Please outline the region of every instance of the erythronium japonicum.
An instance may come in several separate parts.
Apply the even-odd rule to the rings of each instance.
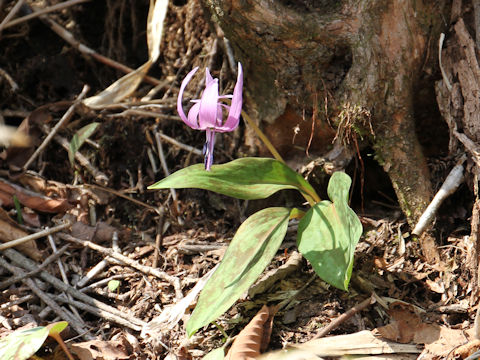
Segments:
[[[183,94],[186,87],[189,82],[198,69],[197,67],[190,71],[182,82],[177,101],[177,111],[182,120],[190,127],[197,130],[206,130],[206,142],[203,150],[205,157],[205,169],[210,170],[213,160],[213,152],[215,141],[215,134],[218,132],[229,132],[234,130],[238,127],[242,106],[243,73],[241,64],[238,62],[238,76],[233,95],[227,95],[219,96],[218,87],[218,79],[212,77],[207,67],[206,72],[205,88],[200,99],[192,100],[194,104],[189,111],[187,117],[183,109],[182,102]],[[231,97],[231,105],[224,104],[222,101]],[[228,111],[227,119],[223,122],[223,110]]]

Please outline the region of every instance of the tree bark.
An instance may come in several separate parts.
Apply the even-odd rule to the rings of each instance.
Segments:
[[[286,146],[291,148],[292,137],[279,136],[300,124],[304,135],[304,148],[306,139],[319,151],[326,151],[333,136],[325,120],[329,118],[338,127],[337,138],[347,144],[350,137],[366,135],[376,151],[376,158],[390,177],[401,207],[411,224],[415,223],[432,197],[428,168],[415,133],[414,96],[422,66],[435,60],[435,47],[440,31],[444,2],[427,0],[322,0],[202,0],[212,15],[212,20],[218,24],[233,45],[237,55],[246,69],[247,102],[251,105],[250,110],[273,138],[272,142],[279,147]],[[313,140],[308,139],[311,129],[315,130]],[[309,123],[302,118],[313,118]]]

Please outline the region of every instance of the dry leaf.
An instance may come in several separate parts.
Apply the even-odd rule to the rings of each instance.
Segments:
[[[127,354],[120,341],[107,341],[94,340],[86,342],[73,344],[69,346],[72,353],[78,356],[79,360],[116,360],[129,359],[129,355]]]
[[[124,76],[116,81],[111,85],[100,93],[84,100],[83,103],[90,108],[100,109],[107,105],[118,103],[132,94],[137,88],[147,73],[151,66],[158,58],[160,54],[160,46],[162,35],[164,21],[168,7],[168,0],[150,0],[150,6],[147,21],[147,41],[149,52],[149,58],[147,62],[137,69]]]
[[[61,213],[71,208],[72,206],[67,199],[53,199],[43,195],[21,187],[4,179],[0,179],[0,200],[3,206],[13,207],[14,205],[13,196],[15,195],[21,204],[30,208],[31,209],[46,213]]]
[[[4,209],[0,208],[0,241],[5,243],[14,240],[30,235],[20,228],[8,215]],[[35,241],[32,240],[15,247],[14,248],[33,259],[38,261],[43,259],[43,255],[39,249],[38,249]]]
[[[270,312],[268,307],[265,304],[256,315],[238,335],[231,347],[225,359],[226,360],[252,360],[259,356],[265,330],[264,326],[270,318]]]
[[[94,109],[100,109],[108,105],[118,103],[132,94],[137,88],[153,63],[149,60],[136,70],[129,73],[116,81],[100,93],[96,95],[83,100],[83,103],[87,106]]]
[[[402,343],[408,343],[412,341],[420,326],[423,325],[420,318],[411,305],[400,302],[395,302],[390,305],[388,312],[392,319],[391,323],[382,327],[376,329],[381,336],[387,339]]]
[[[355,358],[360,355],[383,355],[376,358],[391,358],[387,354],[391,355],[395,354],[400,355],[402,359],[416,359],[420,350],[416,345],[410,344],[401,344],[381,339],[373,335],[371,331],[364,330],[353,334],[335,336],[322,338],[309,341],[303,344],[297,345],[293,348],[269,353],[261,356],[259,359],[266,360],[284,360],[319,359],[322,357],[326,357],[355,355]],[[416,354],[410,356],[409,354]]]

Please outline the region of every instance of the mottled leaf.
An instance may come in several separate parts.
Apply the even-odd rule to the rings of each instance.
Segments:
[[[5,360],[24,360],[29,358],[37,352],[43,344],[49,333],[49,330],[45,327],[36,327],[25,330],[19,330],[15,331],[0,341],[0,359]]]
[[[290,209],[281,207],[264,209],[252,215],[239,227],[218,268],[209,280],[201,293],[196,307],[186,326],[188,335],[192,335],[195,331],[213,321],[231,307],[235,302],[255,281],[271,261],[278,249],[287,231]]]
[[[241,199],[263,199],[282,189],[297,189],[307,194],[314,194],[315,192],[309,183],[304,180],[302,176],[294,171],[282,162],[269,158],[241,158],[222,165],[213,165],[210,171],[206,171],[203,164],[198,164],[187,167],[178,171],[173,174],[149,187],[149,189],[186,188],[198,188],[212,191]]]

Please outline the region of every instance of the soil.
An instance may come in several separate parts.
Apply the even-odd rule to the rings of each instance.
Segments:
[[[142,265],[155,268],[179,280],[180,289],[166,279],[146,274],[137,268],[110,263],[90,283],[105,279],[120,279],[120,286],[112,291],[103,283],[86,291],[93,298],[145,322],[149,322],[178,301],[175,289],[186,296],[201,277],[217,264],[242,221],[256,210],[275,204],[302,206],[300,199],[288,191],[266,200],[246,202],[202,190],[148,191],[147,187],[165,176],[194,163],[203,163],[203,158],[160,137],[163,150],[158,147],[158,133],[200,150],[205,142],[204,133],[187,128],[176,114],[176,98],[181,80],[194,66],[209,67],[226,94],[233,88],[235,79],[217,33],[204,16],[199,0],[175,0],[169,4],[160,58],[148,74],[166,83],[159,87],[152,104],[140,104],[141,99],[154,87],[145,81],[125,104],[93,110],[79,105],[70,120],[58,130],[58,135],[70,141],[82,127],[98,121],[98,128],[79,151],[87,158],[96,172],[89,170],[77,160],[72,167],[67,152],[56,140],[50,141],[26,172],[22,168],[87,84],[91,87],[88,96],[99,92],[123,75],[121,71],[80,52],[54,33],[46,21],[37,18],[3,30],[0,35],[0,118],[8,125],[24,127],[32,139],[27,147],[4,146],[0,161],[0,183],[19,185],[21,194],[28,189],[56,200],[65,200],[65,206],[54,208],[43,199],[42,210],[26,200],[18,203],[2,201],[2,208],[10,220],[0,220],[26,233],[35,233],[68,218],[77,226],[64,233],[120,252]],[[477,261],[472,226],[474,197],[472,176],[443,204],[428,235],[434,242],[414,238],[397,201],[388,177],[374,159],[372,149],[364,149],[345,170],[354,180],[350,203],[364,225],[364,233],[357,247],[351,285],[348,292],[338,290],[320,280],[306,261],[300,262],[292,273],[264,292],[253,297],[245,296],[213,325],[206,327],[189,339],[183,330],[191,308],[171,328],[147,334],[83,310],[77,310],[89,334],[69,329],[65,336],[73,344],[94,338],[97,342],[98,358],[113,354],[110,344],[123,354],[115,357],[129,359],[198,359],[225,342],[223,331],[230,336],[237,334],[264,304],[275,305],[308,284],[292,301],[275,315],[268,351],[310,340],[321,328],[376,292],[378,296],[405,302],[425,310],[422,321],[456,329],[469,329],[474,322],[477,303]],[[87,2],[47,15],[72,33],[75,39],[99,53],[134,69],[142,65],[148,57],[145,35],[149,1],[106,0]],[[20,301],[32,292],[26,283],[19,281],[0,288],[0,337],[20,328],[46,325],[58,320],[56,312],[45,310],[46,304],[35,295]],[[107,255],[54,233],[57,248],[71,244],[60,258],[68,281],[74,285]],[[439,187],[456,161],[446,155],[445,128],[427,133],[422,131],[422,142],[427,145],[433,182]],[[389,324],[391,318],[379,303],[369,306],[332,330],[329,335],[348,334]],[[221,134],[216,143],[215,163],[224,163],[252,152],[243,141],[246,126],[242,123],[236,132]],[[293,222],[283,245],[266,272],[284,265],[295,251],[295,226]],[[31,256],[39,264],[55,251],[44,236],[38,240]],[[312,173],[310,180],[325,199],[326,179]],[[55,357],[55,343],[47,342],[37,354],[48,359]],[[42,1],[27,1],[17,15],[22,16],[31,12],[30,6],[46,7]],[[9,14],[16,1],[0,2],[0,19]],[[6,267],[0,266],[0,286],[13,275]],[[62,280],[59,268],[55,262],[44,268],[51,274]],[[50,294],[61,294],[58,290],[44,283],[42,290]],[[304,1],[307,9],[319,6],[316,2]],[[435,103],[431,103],[433,113],[439,113]],[[433,258],[426,255],[427,249],[436,254]],[[0,253],[0,257],[9,262],[10,258]]]

